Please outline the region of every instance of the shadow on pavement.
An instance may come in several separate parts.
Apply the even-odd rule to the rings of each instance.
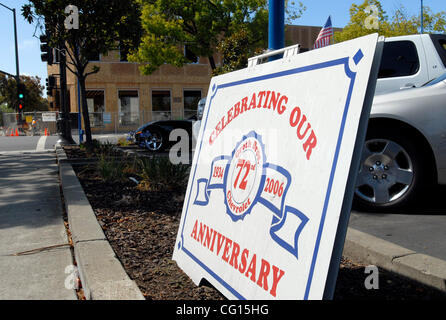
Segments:
[[[0,157],[0,229],[7,229],[21,226],[28,228],[37,228],[48,225],[52,225],[60,220],[62,213],[62,208],[58,178],[58,171],[55,162],[55,156],[51,154],[41,154],[25,155],[21,154],[20,156],[4,156]]]
[[[430,215],[446,215],[446,185],[438,185],[431,187],[428,191],[427,189],[424,195],[414,203],[413,203],[408,207],[398,209],[374,211],[366,211],[359,207],[354,200],[352,210],[366,214],[372,214],[377,216],[391,214],[407,214]]]

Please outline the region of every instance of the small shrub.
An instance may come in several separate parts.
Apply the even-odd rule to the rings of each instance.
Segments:
[[[114,158],[108,158],[105,154],[101,154],[98,161],[97,166],[97,171],[100,177],[106,182],[114,182],[123,181],[126,177],[125,170],[125,162],[122,162]]]
[[[154,157],[150,158],[139,158],[139,169],[142,180],[139,186],[140,190],[144,190],[163,191],[183,189],[186,185],[190,166],[181,164],[176,165],[172,164],[168,158],[160,157]]]
[[[139,165],[138,161],[139,161],[137,157],[131,157],[125,156],[125,162],[126,164],[123,169],[126,174],[131,175],[139,175]]]
[[[94,139],[93,138],[92,143],[89,147],[86,141],[80,143],[80,149],[95,150],[99,148],[101,144],[102,143],[98,140]]]

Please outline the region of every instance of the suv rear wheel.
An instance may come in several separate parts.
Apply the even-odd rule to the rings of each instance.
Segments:
[[[428,181],[429,174],[427,166],[428,163],[423,156],[424,148],[420,148],[417,144],[417,139],[404,130],[399,130],[395,128],[383,128],[371,127],[368,132],[362,156],[360,170],[357,177],[355,194],[356,202],[360,208],[370,211],[376,211],[400,208],[406,206],[416,199],[422,192]]]

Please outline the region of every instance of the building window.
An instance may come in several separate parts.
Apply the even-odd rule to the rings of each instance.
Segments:
[[[119,47],[120,53],[120,61],[123,62],[128,62],[128,58],[127,57],[129,53],[129,47],[122,43],[121,43]]]
[[[193,63],[195,64],[199,62],[199,57],[194,54],[190,49],[188,46],[189,45],[184,45],[184,54],[186,58],[189,62],[189,63]]]
[[[187,119],[196,116],[198,103],[200,101],[201,97],[201,90],[184,90],[184,118]]]
[[[100,60],[100,54],[96,52],[90,51],[92,52],[89,52],[87,57],[88,59],[88,61],[93,62],[99,62]]]
[[[410,41],[397,41],[393,42],[388,42],[384,44],[382,59],[378,78],[385,78],[409,76],[417,73],[420,65],[418,54],[414,43]]]
[[[152,90],[152,120],[164,120],[171,119],[171,92],[168,90]]]
[[[163,111],[164,112],[170,112],[171,110],[171,95],[169,90],[156,90],[152,91],[152,111],[159,112]]]
[[[118,92],[119,100],[119,123],[124,126],[131,125],[139,125],[139,98],[138,91],[134,90],[123,90]]]
[[[87,90],[86,93],[87,103],[90,121],[90,127],[99,127],[103,126],[103,112],[105,112],[105,96],[103,90]]]

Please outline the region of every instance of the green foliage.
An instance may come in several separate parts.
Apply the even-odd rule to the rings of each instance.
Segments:
[[[22,8],[22,14],[29,23],[37,22],[41,27],[41,21],[45,22],[45,30],[51,35],[49,43],[51,47],[66,47],[67,61],[67,68],[78,77],[82,95],[82,112],[84,119],[87,144],[92,142],[86,94],[85,81],[88,76],[99,72],[99,67],[95,66],[89,67],[89,57],[95,54],[105,54],[111,50],[117,49],[119,45],[126,48],[139,43],[141,33],[140,22],[140,6],[136,1],[108,0],[95,1],[89,0],[74,0],[69,2],[62,0],[30,0]],[[75,5],[79,10],[79,29],[66,30],[64,23],[66,17],[65,8],[68,4]]]
[[[111,159],[106,153],[102,153],[99,158],[99,160],[96,166],[97,171],[100,177],[106,182],[115,182],[122,181],[126,178],[125,169],[125,162],[120,161],[120,160],[113,157]]]
[[[108,141],[103,142],[93,139],[91,145],[89,146],[93,148],[93,153],[98,156],[99,159],[96,168],[99,175],[105,182],[109,182],[122,181],[127,177],[127,173],[134,173],[135,163],[130,161],[129,157],[127,155],[123,155],[123,152],[117,149],[116,150],[116,145]],[[88,147],[88,145],[83,148]]]
[[[213,76],[222,74],[247,67],[248,58],[262,52],[262,48],[260,47],[256,49],[250,46],[251,41],[251,37],[249,32],[245,29],[240,29],[239,31],[227,37],[220,42],[217,47],[218,51],[222,54],[223,60],[223,64],[212,71]]]
[[[89,58],[93,54],[105,54],[111,50],[115,49],[119,46],[119,42],[123,42],[128,45],[132,44],[136,45],[140,39],[139,6],[135,1],[109,0],[94,1],[88,0],[74,0],[69,2],[69,4],[74,5],[79,9],[79,29],[66,30],[64,23],[67,16],[64,10],[68,4],[67,1],[59,0],[29,0],[29,4],[22,6],[22,14],[29,23],[40,22],[43,18],[45,25],[45,30],[51,34],[50,42],[51,47],[57,47],[64,42],[69,50],[67,52],[71,61],[76,67],[72,72],[76,74],[84,73],[86,67],[89,63]]]
[[[306,8],[303,3],[299,1],[297,3],[293,0],[286,0],[285,3],[285,19],[286,17],[285,23],[290,25],[295,24],[295,20],[299,19],[306,10]]]
[[[116,145],[108,141],[102,142],[98,140],[95,139],[94,138],[90,144],[83,142],[79,145],[80,149],[85,150],[87,153],[89,157],[101,157],[103,156],[108,158],[115,157],[122,157],[122,151],[118,150],[116,147]]]
[[[6,103],[1,103],[0,106],[0,113],[4,113],[2,112],[9,113],[13,113],[14,111],[13,109],[9,107]]]
[[[341,32],[335,32],[335,42],[341,42],[369,34],[378,32],[382,36],[390,37],[404,35],[415,34],[419,33],[421,25],[420,15],[413,16],[409,16],[403,5],[396,9],[392,17],[388,17],[382,7],[380,1],[376,0],[365,0],[361,5],[353,4],[350,9],[350,20],[346,27]],[[425,7],[423,16],[424,18],[424,33],[431,33],[435,32],[443,34],[446,30],[446,12],[442,11],[438,13],[433,13],[429,7]],[[370,6],[375,6],[377,9],[378,29],[366,27],[370,25],[372,12],[366,10]]]
[[[90,144],[88,144],[84,141],[85,142],[80,143],[79,148],[80,146],[80,149],[89,151],[93,153],[94,152],[100,148],[101,144],[101,143],[99,140],[93,139]]]
[[[426,6],[424,9],[423,18],[423,22],[424,32],[427,33],[446,33],[446,13],[445,11],[437,12],[439,13],[434,13],[430,8]],[[418,28],[419,29],[421,25],[421,20],[417,17],[416,21]]]
[[[184,45],[197,56],[208,57],[211,68],[215,70],[217,66],[214,60],[214,54],[219,45],[224,51],[224,63],[229,65],[214,71],[218,73],[227,72],[243,66],[248,56],[252,55],[258,48],[266,48],[267,41],[268,17],[267,0],[159,0],[138,0],[142,7],[142,26],[144,31],[142,40],[137,50],[133,50],[129,56],[130,61],[143,63],[140,69],[143,74],[148,75],[152,73],[165,63],[180,67],[188,62],[184,54]],[[305,8],[301,2],[286,1],[287,21],[295,20],[301,15]]]
[[[41,111],[47,111],[49,107],[48,100],[42,97],[44,87],[40,84],[40,77],[20,76],[20,81],[24,86],[25,89],[23,102],[24,112]],[[16,107],[18,106],[17,87],[17,83],[16,79],[0,74],[0,105],[5,103],[11,108],[12,112],[16,112]]]
[[[16,112],[13,109],[9,108],[7,104],[6,103],[2,103],[1,105],[0,103],[0,126],[3,126],[3,113],[11,113]],[[1,100],[1,96],[0,98]]]
[[[168,158],[160,157],[155,157],[151,158],[139,158],[139,169],[142,180],[140,185],[140,189],[159,191],[176,190],[184,189],[189,173],[190,166],[181,164],[176,165],[171,163]]]

